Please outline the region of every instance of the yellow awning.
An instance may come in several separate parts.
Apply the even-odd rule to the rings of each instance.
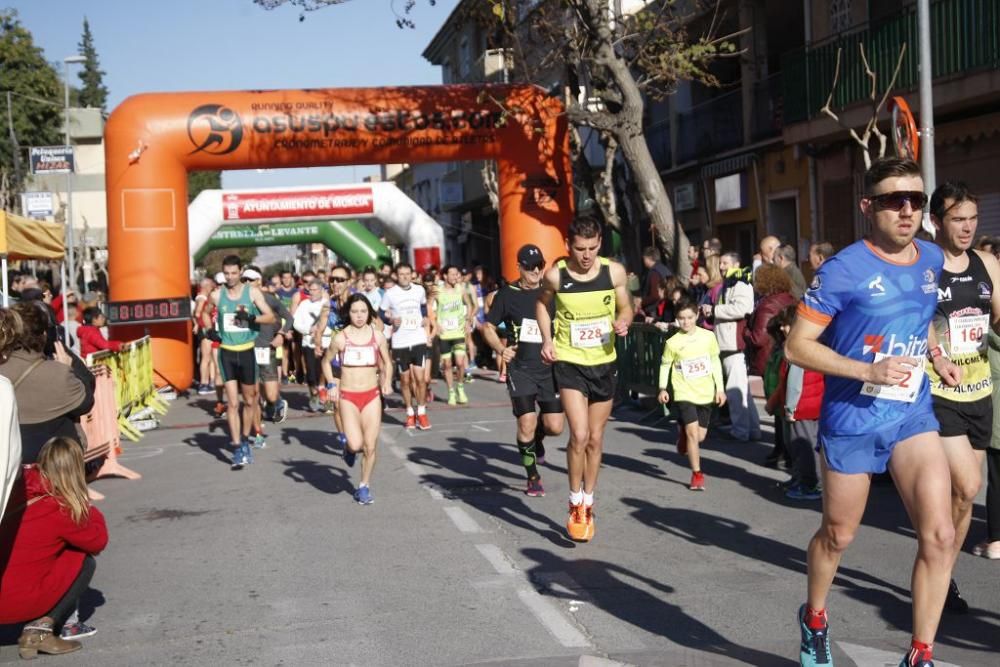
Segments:
[[[0,210],[0,255],[5,255],[11,259],[61,260],[64,255],[64,225],[34,220]]]

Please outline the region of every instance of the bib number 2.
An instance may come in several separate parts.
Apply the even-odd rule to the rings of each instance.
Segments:
[[[896,385],[881,385],[864,382],[861,391],[862,395],[870,396],[880,399],[911,403],[915,401],[918,393],[922,386],[925,371],[922,363],[911,367],[904,378]],[[875,360],[876,364],[888,356],[882,353],[875,353]]]

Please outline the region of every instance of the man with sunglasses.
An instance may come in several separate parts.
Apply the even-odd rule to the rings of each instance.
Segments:
[[[536,318],[536,305],[540,292],[545,260],[540,249],[533,244],[521,246],[517,254],[519,281],[501,287],[495,294],[482,331],[484,341],[507,363],[507,386],[517,424],[516,445],[527,474],[526,495],[534,497],[545,495],[537,465],[544,462],[545,452],[543,440],[546,435],[560,435],[564,426],[563,409],[557,391],[551,366],[545,364],[541,356],[542,338]],[[497,329],[504,322],[510,337],[506,346],[501,342]],[[554,308],[550,302],[548,309],[551,319],[554,315]]]
[[[600,220],[586,213],[574,219],[567,232],[568,259],[558,261],[545,274],[536,307],[536,318],[543,341],[541,355],[544,361],[555,365],[554,375],[570,430],[570,437],[567,449],[567,468],[570,486],[569,511],[567,533],[573,541],[589,542],[595,534],[594,495],[601,464],[604,430],[611,411],[617,380],[615,337],[626,335],[634,315],[625,270],[621,264],[599,256],[602,238]],[[549,314],[554,301],[555,317]]]
[[[875,162],[865,175],[860,209],[871,224],[871,233],[822,264],[804,298],[784,349],[789,363],[826,374],[819,429],[824,501],[822,523],[808,547],[808,595],[797,616],[801,636],[800,661],[802,666],[832,665],[825,604],[841,558],[859,527],[867,501],[872,475],[888,468],[917,533],[918,550],[912,573],[913,627],[911,648],[900,666],[932,667],[934,642],[954,561],[954,527],[952,522],[948,462],[939,434],[923,359],[931,352],[933,367],[949,386],[956,383],[959,371],[945,356],[933,354],[931,321],[937,306],[938,282],[945,261],[940,247],[914,238],[921,227],[922,208],[927,202],[918,164],[908,160],[889,158]]]
[[[992,379],[987,349],[988,332],[1000,319],[1000,265],[992,253],[972,249],[978,222],[978,200],[964,183],[945,182],[936,189],[930,200],[931,219],[937,231],[936,240],[943,251],[945,260],[938,287],[938,303],[934,318],[935,332],[939,346],[931,350],[931,356],[947,355],[962,369],[961,382],[953,387],[945,382],[932,366],[928,368],[935,413],[941,425],[940,435],[950,468],[952,491],[952,515],[955,526],[954,554],[957,558],[969,530],[973,503],[982,486],[982,469],[993,431]],[[956,582],[951,580],[945,605],[950,612],[967,613],[969,604],[961,597]]]

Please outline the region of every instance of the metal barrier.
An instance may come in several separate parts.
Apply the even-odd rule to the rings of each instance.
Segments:
[[[118,419],[120,413],[115,379],[108,366],[100,365],[90,368],[95,377],[95,393],[93,410],[81,419],[81,426],[87,441],[86,462],[105,457],[104,463],[97,473],[96,477],[116,476],[134,480],[140,479],[141,475],[123,466],[116,459],[121,452]],[[104,497],[91,489],[91,498],[96,500]]]
[[[92,367],[104,366],[114,380],[118,414],[117,422],[122,435],[133,441],[138,441],[142,436],[142,428],[138,426],[138,421],[146,421],[152,413],[166,414],[169,406],[159,396],[155,385],[150,336],[123,344],[119,352],[104,351],[88,355],[87,364]]]
[[[632,324],[626,337],[616,337],[617,362],[619,371],[618,380],[618,398],[624,398],[633,392],[646,395],[654,395],[658,394],[659,370],[664,346],[667,336],[653,325],[645,324]]]

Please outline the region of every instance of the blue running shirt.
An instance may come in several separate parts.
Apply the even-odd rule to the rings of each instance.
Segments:
[[[820,341],[841,355],[871,364],[885,356],[911,356],[923,360],[928,350],[927,337],[930,322],[937,305],[937,285],[943,266],[943,254],[939,246],[916,239],[917,258],[906,265],[888,260],[866,241],[859,241],[847,247],[822,264],[798,308],[798,315],[826,327]],[[827,376],[820,418],[820,433],[832,435],[855,435],[897,424],[921,411],[932,411],[929,384],[922,364],[908,383],[905,379],[900,388],[872,386],[850,378]]]

